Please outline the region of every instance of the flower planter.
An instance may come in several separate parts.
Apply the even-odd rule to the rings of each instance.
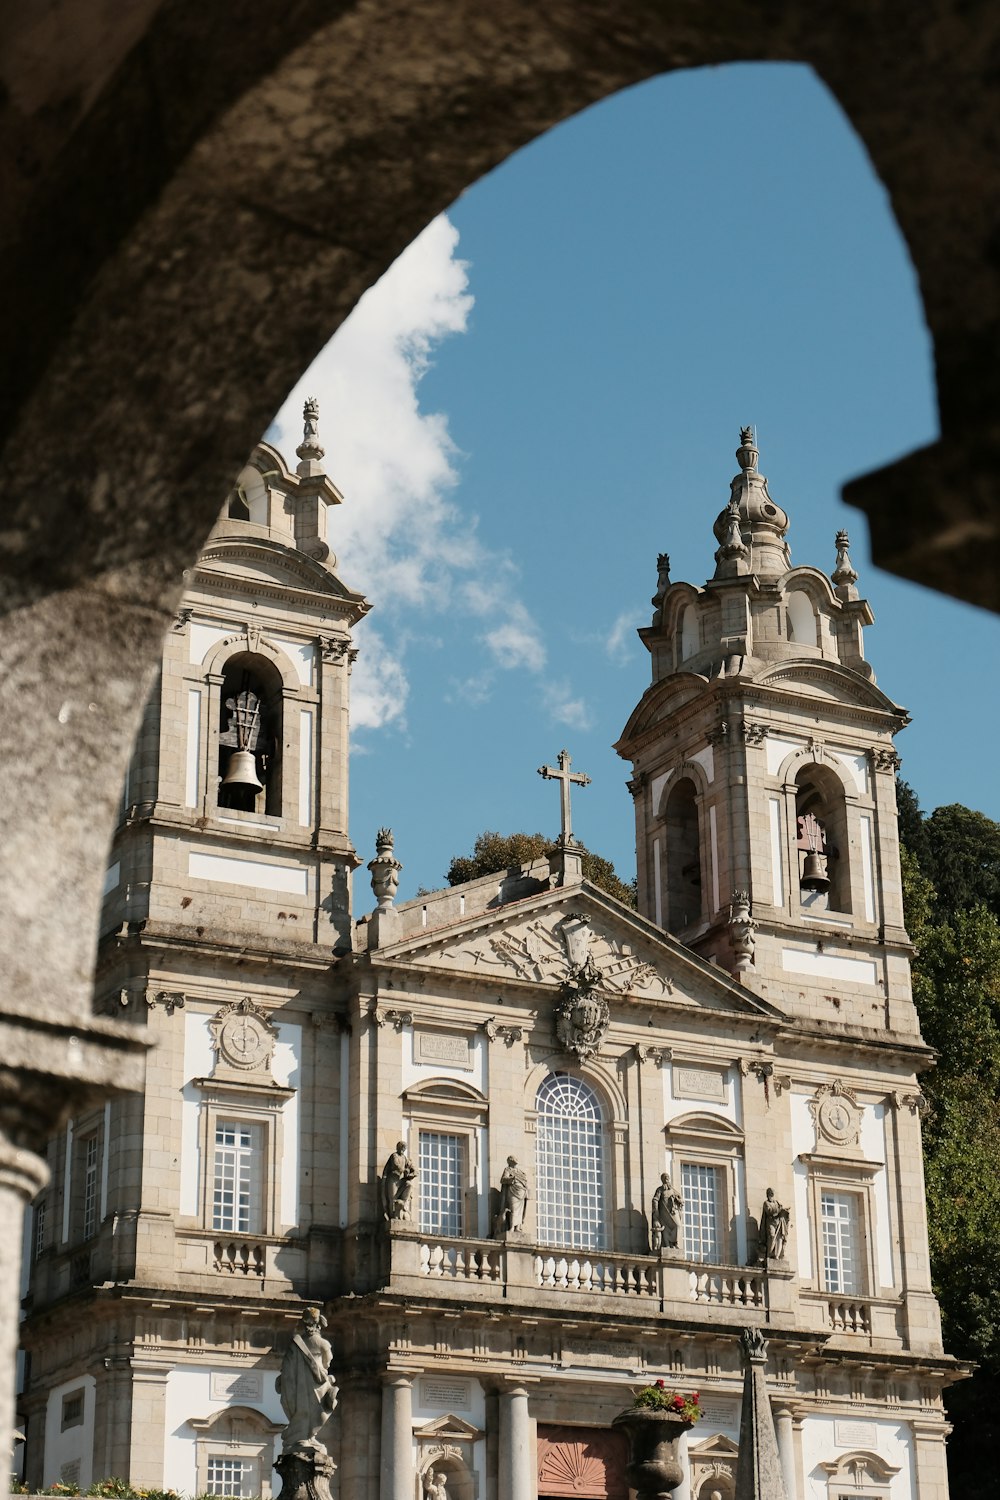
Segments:
[[[694,1424],[673,1412],[633,1408],[622,1412],[615,1418],[612,1425],[625,1433],[629,1446],[629,1460],[626,1472],[629,1485],[637,1491],[638,1500],[668,1500],[674,1489],[682,1482],[684,1471],[678,1452],[678,1443],[681,1437]]]

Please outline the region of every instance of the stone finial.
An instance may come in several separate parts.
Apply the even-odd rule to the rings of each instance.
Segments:
[[[392,831],[383,827],[378,830],[376,836],[376,858],[368,863],[373,892],[377,898],[379,911],[387,911],[391,908],[398,889],[399,875],[404,866],[393,856],[394,842]]]
[[[755,441],[754,431],[751,426],[743,426],[740,431],[740,445],[736,452],[738,462],[742,470],[756,469],[759,456]]]
[[[744,971],[754,964],[755,932],[758,925],[751,915],[751,899],[748,891],[737,889],[732,893],[728,926],[729,930],[729,942],[734,951],[736,972]]]
[[[296,449],[297,456],[304,462],[313,461],[317,463],[324,457],[325,451],[319,441],[319,403],[317,397],[308,397],[304,403],[303,412],[304,429],[302,442]]]
[[[656,591],[650,602],[654,605],[653,627],[659,627],[662,623],[663,601],[670,586],[670,555],[664,552],[657,555],[657,582]]]
[[[766,1378],[766,1342],[761,1328],[744,1328],[740,1336],[746,1364],[745,1371],[735,1492],[735,1500],[788,1500],[780,1461]]]
[[[850,545],[848,531],[843,528],[836,533],[835,543],[837,551],[835,568],[831,576],[839,597],[847,599],[859,597],[856,586],[858,575],[852,564],[848,550]]]
[[[715,579],[739,576],[749,571],[749,549],[742,537],[739,495],[735,493],[720,519],[719,537],[720,545],[715,554],[716,566]]]

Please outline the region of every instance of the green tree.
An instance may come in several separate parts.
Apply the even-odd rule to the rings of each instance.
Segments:
[[[981,813],[958,804],[938,807],[924,822],[923,829],[926,839],[926,855],[922,856],[919,849],[913,850],[936,888],[938,916],[946,919],[981,902],[1000,917],[1000,825]]]
[[[488,829],[477,836],[471,855],[453,857],[446,876],[448,883],[453,886],[491,874],[515,868],[523,863],[548,856],[556,847],[555,841],[540,833],[531,834],[520,832],[504,835]],[[583,877],[628,906],[636,906],[636,882],[624,882],[617,874],[612,862],[581,847]]]

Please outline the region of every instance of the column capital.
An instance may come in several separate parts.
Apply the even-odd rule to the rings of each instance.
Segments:
[[[27,1203],[37,1196],[50,1182],[50,1173],[46,1162],[32,1151],[16,1145],[4,1136],[0,1134],[0,1185],[12,1189]]]

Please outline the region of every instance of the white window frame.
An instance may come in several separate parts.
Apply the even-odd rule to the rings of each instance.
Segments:
[[[467,1081],[438,1077],[422,1080],[403,1093],[404,1125],[401,1137],[407,1141],[409,1153],[419,1167],[420,1133],[425,1132],[456,1136],[462,1141],[460,1238],[481,1238],[489,1235],[489,1185],[484,1172],[488,1118],[488,1101],[481,1091]],[[416,1227],[423,1222],[422,1198],[423,1186],[419,1169],[413,1193],[412,1222]]]
[[[467,1133],[451,1128],[445,1123],[440,1126],[421,1125],[417,1131],[417,1161],[419,1192],[419,1226],[422,1234],[452,1239],[465,1237],[466,1221],[466,1202],[469,1176],[467,1163],[469,1140]],[[432,1141],[454,1143],[454,1153],[450,1160],[454,1166],[454,1181],[450,1192],[432,1192],[432,1154],[424,1150]],[[450,1210],[447,1216],[453,1218],[454,1228],[430,1223],[432,1216],[443,1220],[445,1213],[431,1214],[434,1208]],[[448,1157],[442,1157],[439,1152],[438,1159],[448,1162]]]
[[[217,1496],[241,1496],[249,1500],[260,1493],[260,1468],[258,1458],[228,1449],[224,1452],[208,1452],[206,1459],[206,1474],[203,1494]],[[239,1488],[234,1488],[231,1484],[213,1480],[212,1470],[215,1464],[234,1469],[238,1464],[242,1471]],[[221,1488],[212,1488],[215,1482],[223,1483]]]
[[[608,1248],[611,1239],[608,1208],[609,1183],[614,1167],[608,1112],[600,1094],[590,1080],[564,1069],[556,1069],[547,1073],[538,1086],[534,1103],[536,1199],[536,1240],[539,1245],[573,1251],[600,1251]],[[547,1133],[549,1119],[572,1122],[576,1119],[592,1129],[569,1128],[565,1133],[562,1155],[571,1161],[575,1155],[597,1146],[596,1168],[578,1179],[581,1194],[553,1192],[566,1178],[557,1176],[558,1167]],[[539,1107],[542,1093],[552,1082],[565,1079],[591,1096],[596,1107],[596,1117],[557,1115]]]
[[[82,1238],[87,1241],[95,1236],[99,1225],[100,1181],[100,1134],[96,1129],[79,1141],[82,1160],[81,1206],[81,1220]]]
[[[681,1235],[685,1259],[694,1263],[716,1265],[726,1263],[725,1247],[728,1235],[724,1222],[725,1194],[724,1170],[716,1163],[684,1160],[681,1164],[678,1184],[683,1200]],[[695,1215],[695,1206],[702,1195],[700,1189],[709,1185],[712,1191],[704,1197],[711,1205],[714,1235],[713,1254],[705,1253],[703,1226],[703,1215]],[[696,1174],[698,1179],[693,1184],[690,1178]]]
[[[683,1183],[685,1166],[715,1170],[719,1258],[716,1262],[697,1260],[691,1264],[735,1266],[747,1257],[752,1247],[738,1244],[735,1225],[746,1222],[743,1182],[744,1138],[742,1131],[726,1117],[705,1111],[699,1111],[676,1117],[664,1129],[665,1142],[670,1157],[668,1165],[672,1184],[685,1197]],[[687,1260],[688,1230],[688,1206],[685,1198],[681,1219],[680,1244]]]
[[[280,1227],[281,1193],[281,1165],[283,1157],[284,1103],[295,1094],[293,1089],[244,1081],[236,1083],[210,1078],[192,1080],[202,1093],[202,1106],[199,1127],[201,1174],[198,1215],[194,1219],[177,1217],[181,1228],[199,1228],[220,1238],[265,1239],[278,1236]],[[217,1127],[221,1121],[232,1121],[244,1125],[260,1127],[260,1203],[259,1228],[247,1231],[214,1229],[215,1156]]]
[[[819,1190],[820,1214],[820,1246],[822,1257],[820,1272],[824,1291],[840,1296],[858,1297],[864,1294],[864,1269],[861,1252],[862,1205],[857,1193],[821,1186]],[[833,1213],[827,1211],[828,1204],[832,1207]]]
[[[212,1177],[212,1228],[215,1233],[251,1236],[264,1232],[265,1127],[262,1122],[225,1117],[220,1113],[216,1116],[211,1173]],[[219,1222],[228,1218],[233,1222]]]
[[[877,1203],[874,1186],[877,1173],[884,1169],[882,1164],[815,1153],[801,1153],[799,1159],[808,1169],[809,1231],[813,1270],[812,1279],[813,1290],[825,1296],[847,1300],[868,1300],[881,1294],[876,1254],[877,1246]],[[850,1195],[856,1203],[857,1290],[849,1292],[830,1289],[826,1286],[822,1202],[823,1194]]]
[[[241,1405],[222,1408],[208,1417],[191,1417],[188,1425],[195,1431],[196,1495],[207,1494],[209,1459],[228,1459],[253,1465],[255,1482],[248,1494],[270,1500],[276,1436],[283,1431],[285,1423],[273,1423],[259,1410]]]

